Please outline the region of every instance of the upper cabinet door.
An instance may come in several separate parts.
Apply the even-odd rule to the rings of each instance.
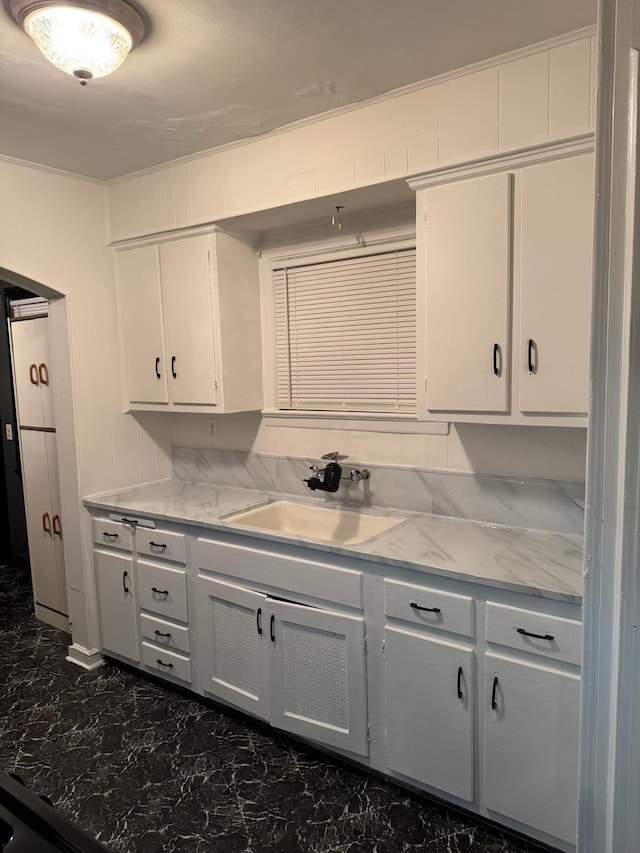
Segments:
[[[48,318],[41,318],[11,322],[14,379],[19,421],[20,425],[41,428],[45,427],[54,428],[53,399],[51,388],[51,372],[49,360],[49,341]]]
[[[512,230],[511,226],[512,174],[504,173],[431,188],[425,191],[425,229],[424,262],[426,266],[426,351],[427,409],[434,412],[506,412],[508,407],[509,355],[509,328]]]
[[[520,378],[519,408],[522,413],[549,413],[586,414],[588,410],[593,237],[594,179],[594,156],[590,154],[534,166],[523,170],[521,175],[520,246],[521,307],[519,352]]]
[[[118,256],[118,295],[124,347],[124,370],[129,402],[158,403],[167,403],[167,368],[165,355],[158,248],[153,245],[121,252]]]
[[[162,243],[160,252],[170,394],[172,401],[177,404],[215,404],[217,400],[215,347],[213,327],[213,308],[209,238],[205,235]]]

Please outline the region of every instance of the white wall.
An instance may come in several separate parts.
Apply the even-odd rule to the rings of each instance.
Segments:
[[[63,493],[81,495],[115,489],[169,475],[170,425],[161,415],[147,415],[138,422],[123,413],[112,254],[105,244],[106,220],[105,188],[98,184],[0,159],[0,183],[4,203],[0,207],[0,268],[24,277],[66,296],[66,312],[56,310],[56,319],[67,315],[70,332],[71,379],[75,406],[64,419],[67,433],[75,428],[78,483],[74,491],[63,487]],[[78,640],[83,646],[90,642],[86,634],[84,587],[88,552],[66,542],[68,563],[75,642],[77,632],[84,634]],[[78,501],[62,507],[65,529],[80,528],[81,508]],[[68,478],[75,467],[67,449],[60,457],[61,479]],[[58,360],[62,370],[64,346],[58,340]],[[56,320],[56,329],[67,325]],[[60,445],[69,435],[59,436]]]
[[[402,91],[396,95],[285,128],[270,135],[219,149],[112,183],[109,192],[111,238],[115,240],[206,222],[365,186],[508,151],[592,132],[595,124],[595,35],[560,39],[547,46],[539,46]]]

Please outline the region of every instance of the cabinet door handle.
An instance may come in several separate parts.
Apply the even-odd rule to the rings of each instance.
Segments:
[[[538,363],[538,354],[536,342],[531,337],[528,341],[527,354],[527,363],[528,371],[531,375],[537,373]]]
[[[153,593],[160,595],[163,595],[168,596],[170,591],[166,590],[160,590],[155,587],[152,587],[151,589]]]
[[[271,641],[275,643],[275,616],[272,614],[270,618],[270,637]]]
[[[173,379],[177,378],[177,374],[175,368],[176,361],[176,357],[172,355],[171,360],[171,370]]]
[[[498,676],[496,675],[493,680],[492,692],[491,697],[491,706],[492,710],[497,710],[497,690],[499,682]]]
[[[169,668],[173,668],[174,665],[172,663],[168,663],[161,660],[162,659],[157,659],[157,664],[161,666]]]
[[[427,607],[421,606],[414,602],[410,602],[410,607],[416,610],[435,613],[441,613],[441,609],[437,607]]]
[[[163,552],[167,549],[167,545],[163,543],[157,543],[153,541],[149,541],[149,545],[153,548],[159,549]]]
[[[41,363],[38,368],[39,376],[41,384],[47,386],[49,385],[48,369],[45,363]]]
[[[157,379],[161,379],[161,374],[159,369],[160,365],[160,357],[156,357],[155,360],[155,372]]]
[[[502,354],[500,345],[498,343],[494,343],[493,350],[493,371],[495,376],[500,377],[502,373]]]
[[[124,571],[122,576],[122,580],[123,590],[125,594],[129,594],[129,588],[127,584],[128,575],[128,571]]]
[[[548,634],[543,635],[534,633],[528,631],[523,628],[516,628],[516,631],[521,635],[548,641],[552,641],[556,638],[552,635]]]
[[[34,385],[38,386],[38,372],[36,364],[31,364],[29,367],[30,382]]]
[[[263,632],[262,625],[262,609],[263,608],[259,607],[256,612],[256,619],[257,631],[260,636]]]
[[[44,512],[42,516],[42,521],[43,531],[49,534],[52,532],[50,516],[48,512]]]
[[[114,541],[118,539],[119,538],[119,534],[115,533],[111,533],[106,531],[103,531],[102,536],[109,541]]]
[[[459,699],[463,699],[462,685],[463,669],[460,665],[457,672],[457,695]]]
[[[167,638],[171,638],[171,636],[172,636],[170,632],[162,632],[156,629],[155,631],[154,629],[154,634],[159,637]]]
[[[62,539],[62,534],[61,521],[59,515],[55,514],[52,519],[53,531],[54,535],[58,535]]]

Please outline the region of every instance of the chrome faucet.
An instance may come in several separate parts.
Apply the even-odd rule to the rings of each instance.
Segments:
[[[319,490],[331,492],[337,492],[341,479],[348,479],[351,483],[356,483],[370,478],[370,473],[369,469],[352,469],[348,477],[342,477],[342,468],[338,462],[339,458],[341,460],[348,458],[337,451],[333,451],[322,456],[323,460],[330,460],[324,468],[320,468],[315,464],[310,466],[311,476],[303,481],[311,491]]]

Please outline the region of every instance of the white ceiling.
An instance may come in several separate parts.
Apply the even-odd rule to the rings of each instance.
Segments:
[[[143,0],[142,9],[151,22],[151,33],[114,74],[84,86],[51,66],[27,37],[0,7],[0,153],[104,180],[236,140],[258,135],[293,121],[374,96],[414,82],[594,23],[596,19],[596,0],[254,0]]]

